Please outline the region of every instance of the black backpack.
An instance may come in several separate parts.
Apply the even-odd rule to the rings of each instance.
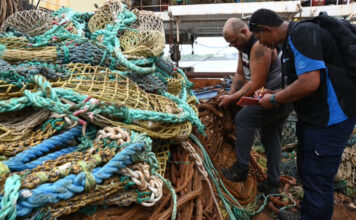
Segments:
[[[345,62],[347,74],[351,77],[353,83],[356,85],[356,26],[351,24],[347,21],[335,18],[325,15],[321,15],[311,19],[307,20],[300,21],[303,22],[311,22],[319,25],[329,31],[335,39]]]

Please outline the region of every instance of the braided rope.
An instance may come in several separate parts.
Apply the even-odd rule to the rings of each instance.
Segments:
[[[41,156],[55,148],[59,146],[67,145],[69,143],[76,137],[80,134],[81,130],[81,126],[78,126],[74,128],[59,135],[53,137],[44,141],[40,144],[25,151],[18,154],[14,157],[4,162],[11,171],[19,171],[29,168],[25,164],[38,157]]]
[[[16,210],[16,206],[17,200],[19,196],[19,190],[21,183],[20,176],[19,176],[15,174],[9,178],[8,178],[6,182],[4,191],[5,191],[4,195],[1,199],[0,219],[12,219],[10,220],[16,219],[16,214],[17,216]]]
[[[209,187],[210,192],[219,214],[219,218],[222,219],[224,219],[220,210],[218,201],[217,200],[213,189],[210,181],[208,177],[208,174],[205,168],[204,167],[202,160],[192,145],[187,141],[180,142],[184,149],[188,151],[190,156],[194,159],[195,165],[197,166],[198,170],[202,176],[203,178],[207,183]]]
[[[25,216],[31,213],[32,209],[38,207],[44,206],[49,203],[56,203],[62,200],[68,199],[72,197],[77,193],[83,192],[85,189],[86,180],[88,177],[85,172],[81,172],[80,174],[76,175],[69,175],[62,179],[52,184],[45,184],[41,185],[35,189],[30,191],[26,190],[21,190],[20,194],[21,202],[17,204],[18,216]],[[102,183],[104,180],[109,178],[116,173],[121,169],[132,163],[131,157],[144,148],[144,144],[140,143],[136,143],[127,147],[117,154],[107,164],[100,168],[95,168],[92,173],[92,177],[95,178],[95,183],[98,184]]]

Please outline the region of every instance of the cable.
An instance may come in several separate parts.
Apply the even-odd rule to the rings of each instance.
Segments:
[[[192,67],[198,64],[207,60],[211,58],[215,55],[221,52],[227,48],[229,47],[224,47],[226,48],[223,48],[210,56],[205,58],[204,59],[197,62],[187,67]]]
[[[211,48],[219,49],[222,48],[228,48],[229,46],[228,45],[220,47],[209,46],[207,45],[196,42],[196,44],[204,47]]]

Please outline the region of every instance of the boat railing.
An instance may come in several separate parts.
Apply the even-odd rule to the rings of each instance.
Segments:
[[[263,0],[130,0],[129,4],[132,8],[136,8],[142,10],[146,10],[160,12],[168,11],[168,6],[183,5],[206,4],[210,4],[231,3],[237,3],[260,2],[271,2],[271,0],[267,1]],[[342,5],[349,4],[354,2],[354,0],[299,0],[302,7],[316,6],[337,5]]]

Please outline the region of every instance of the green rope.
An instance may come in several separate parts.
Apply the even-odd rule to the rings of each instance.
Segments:
[[[158,173],[157,172],[153,172],[153,174],[159,177],[170,191],[172,195],[173,201],[173,208],[172,212],[171,219],[174,220],[176,219],[177,211],[177,196],[174,189],[171,184],[171,182],[163,177]]]
[[[16,208],[17,200],[19,196],[19,191],[21,184],[21,179],[19,175],[15,174],[8,178],[5,183],[4,191],[4,195],[1,201],[0,219],[4,219],[15,220],[17,215]]]
[[[6,46],[2,44],[0,44],[0,58],[3,57],[4,54],[6,50]]]
[[[190,137],[195,143],[199,146],[203,153],[203,164],[205,168],[213,182],[218,192],[220,198],[225,208],[229,215],[230,219],[249,219],[249,217],[255,215],[259,213],[264,209],[267,204],[268,198],[270,196],[274,196],[274,195],[270,195],[264,198],[264,200],[263,204],[257,211],[253,212],[248,211],[244,209],[234,197],[226,188],[224,184],[219,176],[218,172],[215,168],[209,156],[204,147],[200,142],[198,138],[195,135],[191,134]],[[237,206],[234,205],[229,199],[225,198],[223,191],[225,192],[225,193]],[[277,194],[275,195],[280,195],[281,194]]]

